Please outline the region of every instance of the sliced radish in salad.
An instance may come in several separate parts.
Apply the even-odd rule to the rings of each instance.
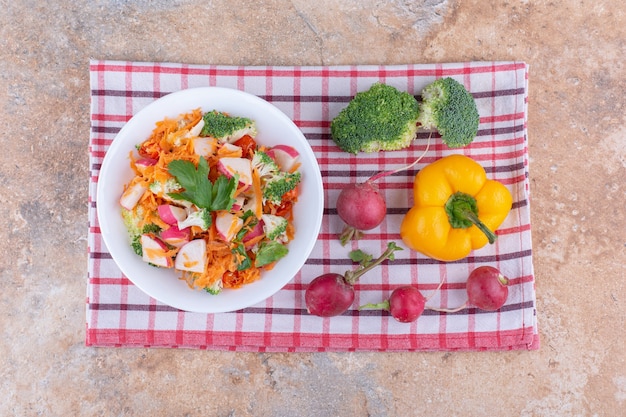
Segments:
[[[219,160],[218,165],[218,170],[223,174],[229,178],[238,175],[240,185],[245,189],[246,189],[252,185],[252,169],[250,160],[245,158],[231,157],[224,157]]]
[[[171,225],[169,228],[161,232],[160,236],[163,241],[168,244],[175,247],[179,247],[190,241],[192,236],[191,232],[191,228],[189,227],[183,229],[179,229],[176,225]]]
[[[200,119],[200,121],[193,127],[188,131],[187,136],[188,137],[198,137],[200,134],[202,130],[205,125],[205,123],[204,119]]]
[[[264,224],[262,220],[259,220],[256,224],[249,232],[245,234],[243,238],[243,242],[247,242],[254,238],[258,237],[264,233]]]
[[[141,198],[148,188],[145,184],[146,183],[138,182],[129,186],[124,192],[120,198],[120,205],[127,210],[132,210],[137,204]]]
[[[205,137],[197,137],[193,139],[193,148],[196,155],[207,157],[215,154],[218,148],[218,142],[215,138]]]
[[[218,151],[218,155],[222,156],[223,157],[237,157],[239,158],[243,156],[243,150],[241,147],[234,144],[229,143],[225,143],[223,144],[222,144]]]
[[[203,239],[196,239],[187,243],[180,248],[176,258],[174,267],[179,270],[192,272],[203,273],[205,270],[205,266],[207,258],[206,249],[206,241]]]
[[[171,268],[174,265],[171,257],[167,255],[168,249],[167,245],[161,239],[149,234],[142,235],[140,240],[143,254],[142,257],[143,261],[161,267]]]
[[[179,221],[185,220],[187,216],[187,211],[183,208],[168,204],[162,204],[157,207],[157,211],[159,216],[163,221],[169,225],[177,225]]]
[[[242,210],[243,207],[246,199],[244,195],[240,195],[236,197],[235,198],[235,202],[233,203],[232,210],[233,212],[237,212],[241,210]]]
[[[267,151],[267,154],[275,161],[282,171],[290,172],[296,165],[299,161],[299,155],[298,151],[294,148],[290,146],[286,145],[276,145]]]
[[[243,226],[243,222],[242,218],[234,214],[224,211],[222,211],[217,213],[215,220],[215,224],[217,231],[221,238],[227,242],[231,242],[236,235]]]
[[[146,169],[149,167],[156,165],[157,161],[155,159],[149,158],[142,158],[135,161],[135,166],[140,173],[144,174]]]

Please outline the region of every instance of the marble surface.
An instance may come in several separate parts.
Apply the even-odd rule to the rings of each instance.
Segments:
[[[626,272],[626,90],[626,18],[622,0],[504,1],[331,1],[121,0],[67,1],[0,1],[0,82],[1,106],[0,207],[0,269],[3,289],[0,295],[0,416],[96,416],[409,416],[413,415],[478,416],[619,416],[626,408]],[[89,109],[88,58],[253,65],[258,64],[288,65],[381,64],[483,60],[524,60],[530,64],[529,138],[533,235],[541,347],[537,352],[476,353],[424,353],[260,354],[161,349],[102,349],[85,347],[85,314]]]

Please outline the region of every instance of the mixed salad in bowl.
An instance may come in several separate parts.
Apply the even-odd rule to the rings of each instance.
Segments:
[[[219,110],[203,111],[198,108],[173,118],[166,118],[158,121],[150,136],[129,153],[130,165],[134,175],[124,186],[119,202],[133,251],[145,262],[158,268],[171,268],[192,288],[218,295],[224,288],[239,288],[258,280],[262,271],[269,270],[289,252],[288,244],[294,237],[293,208],[298,199],[301,180],[300,155],[296,148],[286,144],[275,144],[270,147],[256,143],[257,126],[251,118],[233,116]]]
[[[97,212],[97,229],[106,248],[101,248],[99,240],[92,243],[104,258],[111,257],[118,269],[111,269],[108,262],[101,263],[99,275],[114,279],[127,278],[135,285],[126,287],[128,291],[139,290],[159,302],[181,310],[203,313],[232,312],[263,302],[297,277],[315,247],[321,227],[324,207],[324,189],[317,159],[309,141],[289,116],[289,108],[282,109],[253,94],[231,88],[217,87],[195,87],[167,94],[139,109],[121,128],[107,149],[98,172],[95,205]]]

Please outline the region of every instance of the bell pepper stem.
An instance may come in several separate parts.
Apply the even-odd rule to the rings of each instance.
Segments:
[[[497,237],[493,231],[492,231],[479,219],[476,199],[471,195],[461,192],[453,193],[445,204],[445,210],[451,225],[455,228],[467,228],[474,225],[485,234],[490,244],[492,244],[496,241]]]
[[[467,218],[470,221],[480,230],[485,234],[487,238],[489,243],[492,244],[496,241],[497,237],[494,232],[493,232],[479,219],[477,215],[470,210],[463,210],[462,212],[463,216]]]

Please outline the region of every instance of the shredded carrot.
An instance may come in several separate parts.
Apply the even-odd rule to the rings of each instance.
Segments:
[[[265,235],[263,234],[261,234],[246,241],[244,245],[247,249],[250,248],[254,247],[255,245],[259,243],[265,239]]]
[[[257,219],[260,219],[263,213],[262,191],[261,186],[260,180],[260,176],[257,169],[252,169],[252,188],[254,201],[255,205],[254,206],[254,214]]]

